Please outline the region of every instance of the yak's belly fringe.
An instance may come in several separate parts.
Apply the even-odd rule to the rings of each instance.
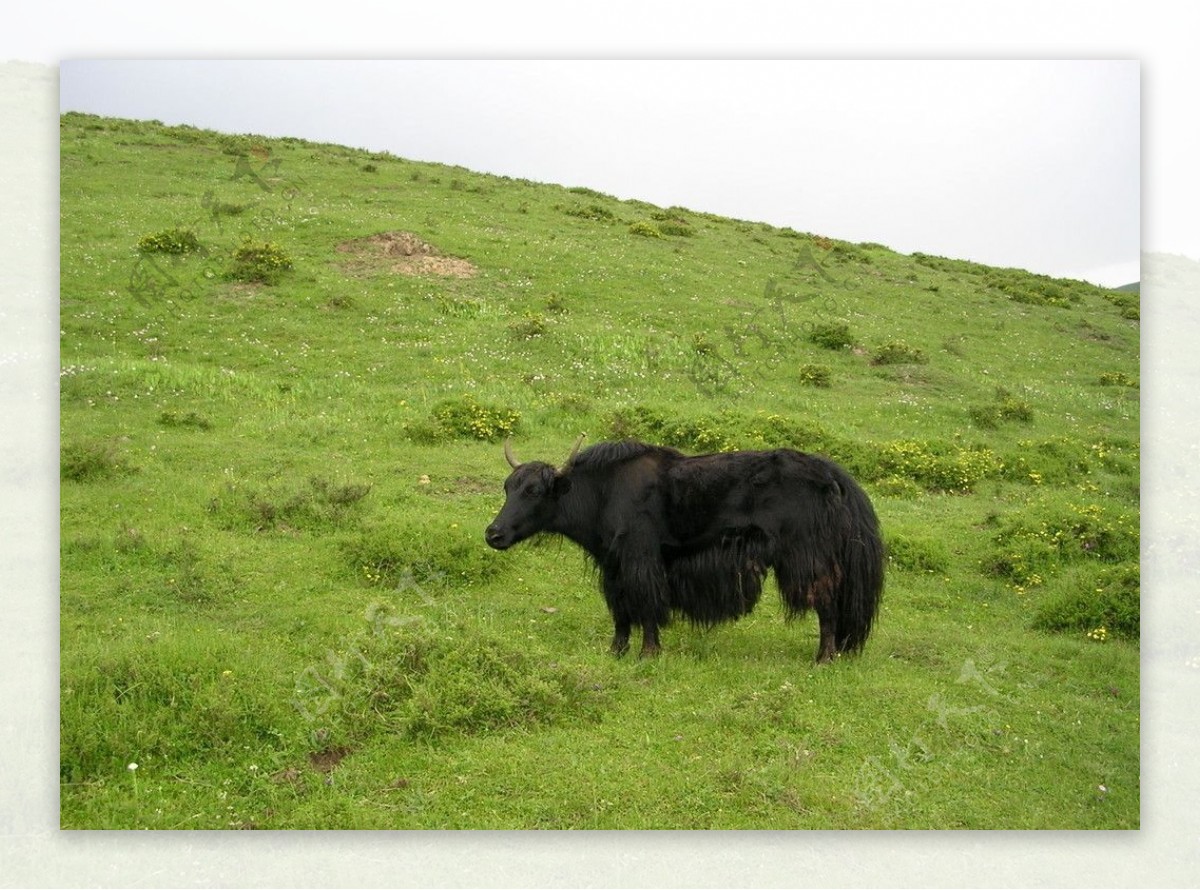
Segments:
[[[711,547],[678,556],[667,563],[671,608],[696,624],[706,626],[735,620],[751,612],[759,600],[764,580],[770,566],[770,553],[766,541],[760,535],[743,534],[726,537]]]

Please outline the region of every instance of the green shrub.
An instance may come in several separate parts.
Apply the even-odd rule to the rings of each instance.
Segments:
[[[60,478],[67,481],[87,482],[129,472],[132,469],[126,460],[123,451],[115,440],[92,440],[65,444],[60,451]]]
[[[385,524],[367,523],[339,543],[350,576],[360,583],[398,592],[403,603],[416,604],[449,588],[459,588],[489,579],[508,565],[485,548],[480,548],[476,532],[450,519],[440,520],[428,518],[421,523],[390,520]],[[499,496],[502,492],[498,481],[495,493]]]
[[[1014,269],[990,269],[983,274],[983,285],[995,288],[1012,300],[1022,304],[1042,306],[1069,307],[1080,302],[1085,294],[1097,292],[1095,286],[1076,281],[1058,279]]]
[[[1136,388],[1139,386],[1138,381],[1130,377],[1123,372],[1103,372],[1098,379],[1101,386],[1114,386]]]
[[[1123,476],[1136,476],[1139,462],[1139,450],[1138,443],[1120,440],[1081,441],[1063,436],[1042,440],[1027,439],[1018,441],[1018,451],[1011,455],[1005,466],[1004,478],[1025,483],[1056,485],[1076,484],[1099,472],[1104,471]]]
[[[421,738],[500,731],[553,722],[564,717],[592,719],[605,699],[603,686],[584,673],[528,653],[528,644],[517,645],[447,621],[436,612],[418,615],[405,606],[378,602],[367,608],[367,626],[335,651],[326,651],[296,677],[292,703],[307,719],[323,747],[348,744],[380,730]]]
[[[871,489],[881,496],[897,498],[914,498],[924,493],[925,489],[910,478],[897,475],[891,475],[871,483]]]
[[[753,414],[745,414],[730,409],[690,416],[669,413],[654,407],[640,405],[616,410],[608,418],[608,432],[612,438],[634,438],[695,452],[722,451],[740,449],[767,449],[785,447],[807,452],[826,454],[838,460],[845,460],[852,449],[848,444],[834,439],[820,427],[803,419],[760,411]]]
[[[809,341],[817,345],[830,350],[839,350],[852,347],[855,339],[851,336],[849,324],[840,323],[825,323],[814,325],[808,336]]]
[[[170,428],[187,428],[207,431],[212,428],[212,422],[207,418],[195,411],[189,411],[183,414],[173,411],[164,411],[159,416],[158,421],[159,425]]]
[[[247,236],[233,252],[233,262],[229,272],[229,277],[234,280],[249,283],[277,284],[285,274],[293,268],[293,261],[280,245],[269,241],[257,241]]]
[[[144,236],[138,241],[137,248],[140,253],[160,253],[172,255],[183,255],[201,250],[201,245],[195,233],[189,229],[183,228],[173,228]]]
[[[60,729],[60,775],[67,782],[128,781],[130,760],[172,769],[195,758],[223,760],[243,756],[243,745],[250,741],[266,749],[277,747],[295,719],[271,677],[251,675],[263,669],[232,640],[211,632],[194,634],[166,633],[151,645],[140,639],[129,642],[113,640],[64,656],[61,674]]]
[[[509,324],[508,329],[510,335],[516,339],[523,340],[534,339],[542,336],[548,331],[548,325],[544,316],[539,313],[527,312],[521,318]]]
[[[1136,321],[1140,319],[1140,297],[1139,293],[1110,291],[1104,293],[1104,298],[1117,308],[1119,315],[1123,318]]]
[[[691,343],[693,351],[698,355],[708,357],[714,356],[718,354],[718,347],[709,339],[707,335],[701,332],[696,332],[692,334]]]
[[[434,444],[457,438],[462,438],[493,442],[515,434],[520,427],[521,415],[517,410],[479,403],[473,396],[467,395],[459,398],[442,401],[435,406],[426,421],[412,424],[408,427],[408,435],[415,441],[425,444]]]
[[[1005,421],[1027,424],[1033,421],[1033,410],[1029,403],[1016,397],[1001,389],[997,394],[997,400],[1000,418]]]
[[[506,641],[470,633],[468,639],[436,649],[430,657],[430,669],[415,689],[405,711],[405,730],[409,735],[429,738],[451,733],[477,733],[549,723],[565,716],[575,720],[595,716],[602,701],[603,687],[582,672],[536,657]]]
[[[1136,514],[1097,503],[1042,507],[1025,510],[1017,517],[1003,523],[993,539],[993,555],[983,564],[986,571],[1010,582],[1019,593],[1040,585],[1049,577],[1076,563],[1136,563],[1139,557],[1140,534]]]
[[[563,213],[570,216],[587,220],[609,222],[613,221],[615,217],[614,213],[607,208],[601,205],[593,203],[585,206],[580,206],[564,209]]]
[[[1033,422],[1033,409],[1029,403],[1019,399],[1003,388],[998,388],[993,403],[968,408],[968,415],[976,426],[985,429],[997,429],[1002,423],[1010,422],[1028,424]]]
[[[1000,427],[1000,412],[998,406],[991,404],[973,406],[968,409],[968,416],[976,427],[988,430],[993,430]]]
[[[873,466],[865,475],[869,478],[883,478],[897,476],[910,479],[931,491],[954,493],[968,493],[980,482],[998,475],[1003,467],[1003,461],[992,450],[982,447],[965,448],[921,441],[891,441],[875,448]]]
[[[314,475],[303,484],[291,486],[274,485],[263,487],[228,481],[220,495],[210,499],[208,511],[221,519],[225,527],[231,529],[246,529],[257,532],[277,530],[291,531],[320,529],[341,526],[356,516],[358,503],[372,490],[370,484],[352,483],[338,484]]]
[[[726,450],[736,447],[736,442],[723,418],[710,415],[691,418],[669,417],[654,409],[642,405],[632,408],[616,410],[611,416],[609,423],[610,434],[615,438],[638,438],[654,444],[666,445],[688,451],[703,452]]]
[[[897,340],[884,343],[871,352],[871,365],[914,364],[924,364],[928,362],[928,356],[920,349],[913,347],[902,341]]]
[[[1033,623],[1036,628],[1064,633],[1076,633],[1101,642],[1109,635],[1136,641],[1140,634],[1140,569],[1136,563],[1127,563],[1116,567],[1106,567],[1097,571],[1075,573],[1038,605]]]
[[[241,215],[247,209],[248,205],[244,204],[221,202],[215,202],[209,205],[209,211],[215,219],[219,220],[222,217],[232,217]]]
[[[693,237],[696,231],[689,225],[678,222],[664,222],[658,224],[658,228],[664,236],[686,237]]]
[[[662,231],[654,224],[648,221],[636,221],[629,226],[629,233],[645,237],[658,238],[664,237]]]
[[[696,233],[687,220],[674,214],[669,211],[656,211],[650,214],[652,220],[654,220],[660,233],[667,236],[692,237]]]
[[[826,366],[807,364],[800,367],[798,373],[798,380],[802,385],[820,388],[829,388],[832,384],[832,375],[830,369]]]
[[[950,554],[942,539],[918,537],[896,534],[887,537],[886,548],[889,565],[901,570],[920,573],[945,574],[950,568]]]

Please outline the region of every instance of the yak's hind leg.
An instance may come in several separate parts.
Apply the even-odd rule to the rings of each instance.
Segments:
[[[819,623],[819,641],[816,657],[816,663],[828,663],[838,655],[838,611],[834,598],[842,579],[841,569],[835,564],[823,571],[802,571],[784,559],[776,564],[776,576],[789,618],[803,615],[811,609],[817,612]]]
[[[831,571],[821,576],[807,586],[806,595],[809,605],[817,610],[820,630],[820,640],[816,659],[817,663],[826,663],[833,660],[839,652],[838,643],[838,610],[834,599],[834,595],[842,581],[842,572],[835,563]]]

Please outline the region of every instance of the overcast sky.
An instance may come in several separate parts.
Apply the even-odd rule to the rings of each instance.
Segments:
[[[878,242],[905,253],[917,251],[1117,285],[1138,280],[1140,188],[1140,65],[1137,61],[891,62],[817,61],[557,61],[79,61],[63,62],[60,72],[61,109],[231,131],[308,138],[533,180],[594,188],[609,194],[791,227],[845,240]]]

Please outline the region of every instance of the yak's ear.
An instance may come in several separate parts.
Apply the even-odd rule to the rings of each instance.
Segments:
[[[569,475],[560,474],[555,476],[553,487],[553,494],[557,497],[563,496],[570,491],[572,483]]]

